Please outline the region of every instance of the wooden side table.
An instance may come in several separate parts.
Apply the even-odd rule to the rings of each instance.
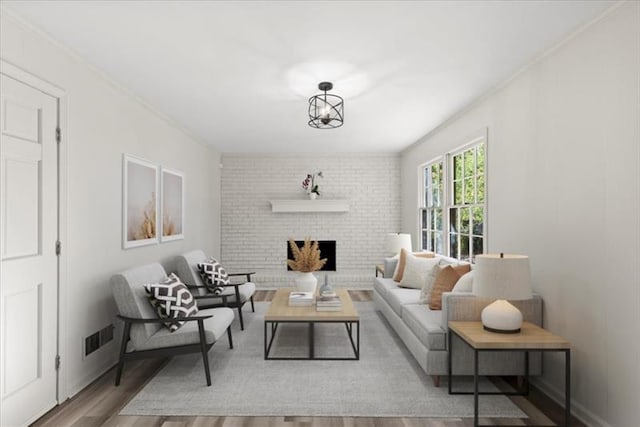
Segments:
[[[384,277],[384,266],[382,265],[376,265],[375,268],[375,277],[378,277],[380,273],[380,276]]]
[[[528,322],[524,322],[520,333],[514,334],[505,334],[489,332],[483,329],[481,321],[449,321],[448,326],[448,394],[474,394],[474,427],[478,427],[478,415],[479,395],[494,395],[498,394],[511,395],[527,395],[529,391],[529,351],[559,351],[565,353],[565,426],[570,427],[570,355],[571,347],[569,342],[564,339]],[[483,351],[519,351],[524,353],[525,386],[522,390],[514,392],[478,392],[478,379],[479,353]],[[452,339],[454,333],[474,351],[474,392],[452,391]]]

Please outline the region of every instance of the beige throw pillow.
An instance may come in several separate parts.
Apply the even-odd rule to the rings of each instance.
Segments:
[[[406,264],[403,276],[398,286],[407,288],[422,289],[428,276],[433,268],[437,266],[439,260],[435,258],[427,258],[419,257],[408,254],[405,260]]]
[[[442,294],[444,292],[450,292],[462,275],[470,271],[470,265],[466,264],[453,267],[449,265],[442,268],[440,272],[435,279],[430,297],[429,306],[430,310],[441,310]]]
[[[444,268],[450,267],[457,271],[461,276],[470,270],[470,265],[466,264],[454,265],[449,262],[445,260],[441,259],[439,265],[435,267],[427,278],[425,284],[422,289],[420,298],[420,302],[428,305],[431,301],[432,292],[437,278]]]
[[[413,254],[403,248],[400,253],[398,262],[393,276],[393,280],[397,282],[401,282],[402,281],[405,269],[407,256],[411,255]],[[434,258],[435,254],[430,252],[414,252],[413,255],[420,258]]]

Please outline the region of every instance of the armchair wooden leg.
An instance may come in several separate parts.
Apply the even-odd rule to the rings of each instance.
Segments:
[[[115,386],[119,386],[124,364],[125,353],[126,351],[126,346],[129,338],[131,323],[125,321],[123,332],[123,336],[121,345],[119,359],[117,367],[115,382]]]
[[[434,385],[436,388],[440,387],[440,376],[438,375],[432,375],[431,377]]]
[[[252,312],[255,312],[255,308],[254,303],[253,294],[250,299],[251,303]]]
[[[227,329],[228,340],[230,349],[233,349],[233,343],[232,336],[231,325],[229,325],[229,327]]]
[[[209,364],[207,347],[205,334],[204,329],[204,324],[203,320],[198,320],[199,333],[200,339],[201,350],[203,358],[203,362],[206,376],[207,386],[211,386],[211,381]]]
[[[241,329],[242,330],[244,330],[244,325],[242,311],[242,306],[240,303],[237,308],[238,308],[239,318]]]
[[[234,284],[235,292],[235,302],[236,306],[238,309],[239,317],[241,328],[241,330],[244,330],[244,324],[243,320],[242,311],[243,302],[242,302],[239,290],[239,286],[237,283],[235,286]]]

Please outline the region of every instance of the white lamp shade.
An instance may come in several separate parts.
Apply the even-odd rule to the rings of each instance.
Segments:
[[[521,255],[495,254],[483,254],[475,256],[475,262],[473,292],[476,296],[484,298],[492,298],[508,300],[523,300],[530,299],[532,295],[530,280],[530,276],[529,257]]]
[[[385,251],[388,256],[393,256],[399,254],[403,248],[404,249],[410,252],[412,251],[411,235],[406,233],[388,233],[385,237]]]

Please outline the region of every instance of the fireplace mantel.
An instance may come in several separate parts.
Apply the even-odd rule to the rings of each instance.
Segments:
[[[317,199],[315,200],[271,200],[272,210],[273,213],[299,212],[301,213],[310,212],[349,212],[349,204],[348,200],[339,200]]]

